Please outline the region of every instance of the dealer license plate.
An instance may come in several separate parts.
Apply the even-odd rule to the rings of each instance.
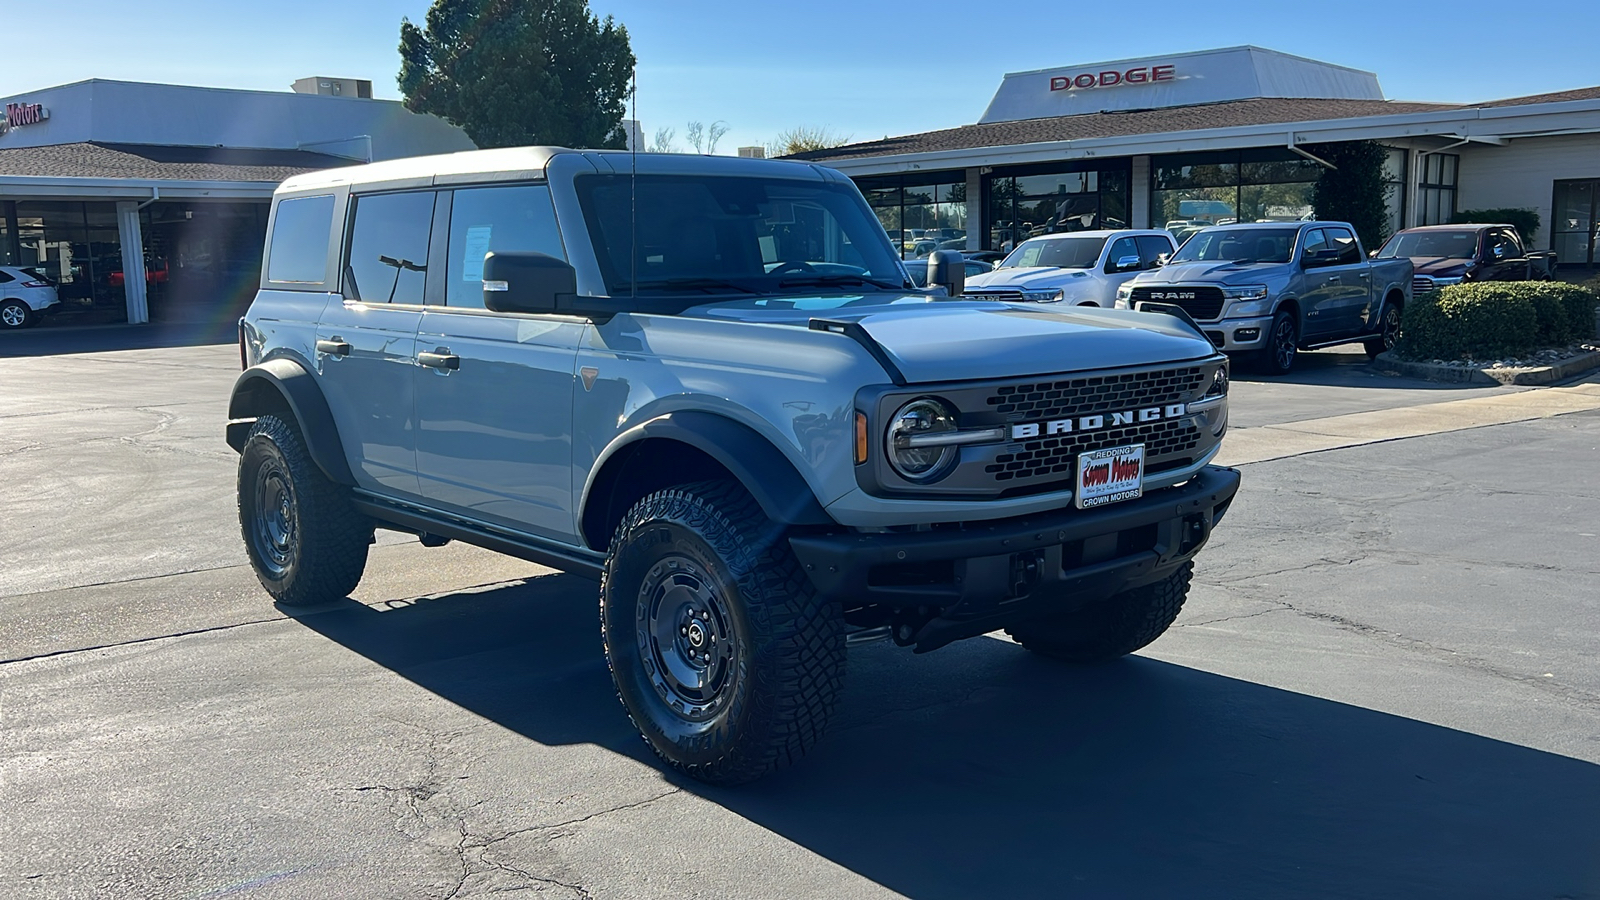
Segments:
[[[1144,444],[1138,444],[1081,453],[1078,458],[1076,482],[1075,505],[1081,510],[1141,497],[1144,466]]]

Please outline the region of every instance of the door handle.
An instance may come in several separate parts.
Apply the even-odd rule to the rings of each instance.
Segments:
[[[336,356],[348,356],[351,350],[351,345],[335,336],[332,340],[318,339],[315,343],[316,352]]]
[[[1370,273],[1362,272],[1364,273],[1360,273],[1358,277],[1362,279],[1366,279],[1370,277]]]
[[[1328,283],[1333,284],[1338,284],[1342,283],[1342,277],[1338,275],[1334,275],[1328,277]]]
[[[445,352],[422,352],[417,355],[417,363],[421,366],[445,370],[458,370],[460,366],[460,356]]]

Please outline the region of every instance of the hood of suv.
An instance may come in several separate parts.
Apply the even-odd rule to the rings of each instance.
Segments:
[[[1261,277],[1265,274],[1278,272],[1286,268],[1289,263],[1239,263],[1223,261],[1197,261],[1193,262],[1171,262],[1159,269],[1139,275],[1135,281],[1137,285],[1197,283],[1248,283]]]
[[[761,305],[755,298],[697,307],[681,315],[808,327],[812,318],[858,323],[911,383],[996,379],[1081,370],[1129,367],[1208,357],[1215,352],[1213,345],[1176,320],[1161,314],[1116,310],[975,301],[931,300],[924,296],[887,299],[869,306],[847,304],[838,308],[806,310],[804,300],[780,310]]]

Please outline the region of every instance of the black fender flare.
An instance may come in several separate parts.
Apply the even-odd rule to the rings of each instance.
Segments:
[[[293,416],[313,460],[328,478],[338,484],[351,485],[355,484],[333,416],[314,376],[297,360],[281,357],[263,362],[244,371],[235,382],[229,404],[227,434],[227,442],[237,452],[242,452],[250,427],[261,412],[255,399],[261,391],[271,391],[280,396]]]
[[[722,415],[710,412],[687,410],[669,413],[650,420],[624,433],[625,438],[609,447],[598,462],[596,475],[585,489],[580,520],[586,519],[590,503],[600,499],[608,492],[595,490],[601,483],[608,462],[630,445],[646,439],[668,439],[687,445],[704,453],[731,473],[749,492],[770,520],[786,525],[823,525],[834,524],[805,480],[788,458],[767,439],[750,427]]]

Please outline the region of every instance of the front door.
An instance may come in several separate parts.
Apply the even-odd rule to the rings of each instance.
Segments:
[[[421,316],[435,196],[431,191],[352,196],[350,235],[341,273],[343,300],[326,309],[317,329],[317,363],[326,397],[338,428],[351,469],[361,487],[395,496],[416,497],[419,491],[415,474],[415,414],[413,392],[414,345]]]
[[[1600,237],[1600,180],[1555,181],[1553,205],[1552,245],[1560,265],[1593,267],[1600,258],[1597,237]]]
[[[482,282],[484,256],[491,251],[534,251],[565,258],[547,186],[510,185],[456,190],[443,197],[437,231],[449,236],[431,264],[442,268],[439,295],[423,315],[417,342],[419,364],[414,371],[418,427],[416,462],[421,491],[433,506],[462,516],[575,544],[571,430],[577,349],[587,321],[566,316],[497,313],[484,308]]]

